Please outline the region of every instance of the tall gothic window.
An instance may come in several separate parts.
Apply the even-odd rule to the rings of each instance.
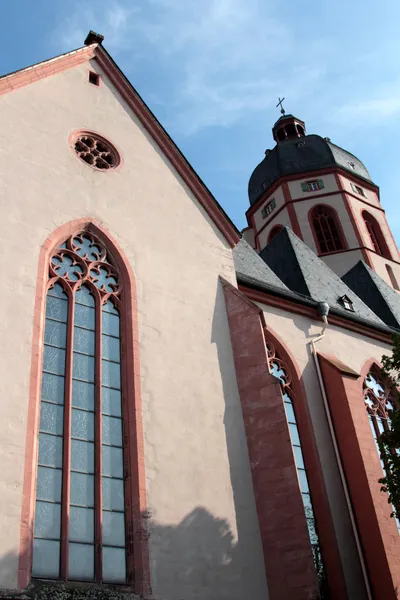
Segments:
[[[363,211],[362,215],[370,238],[371,244],[376,253],[386,257],[390,259],[391,257],[390,252],[387,245],[379,224],[377,220],[369,213],[367,211]]]
[[[122,408],[120,316],[124,310],[119,274],[103,244],[93,235],[86,231],[68,238],[52,255],[49,266],[42,374],[37,483],[32,573],[34,577],[69,580],[126,583],[126,554],[123,423]]]
[[[311,212],[311,221],[314,232],[314,236],[317,242],[318,252],[322,254],[342,250],[346,247],[344,238],[336,211],[331,207],[323,205],[318,205],[313,208]]]
[[[325,579],[325,571],[323,563],[312,500],[308,480],[307,471],[303,456],[302,445],[297,424],[295,405],[295,396],[291,386],[291,378],[289,370],[286,364],[282,361],[270,340],[268,340],[267,345],[268,368],[270,373],[280,380],[286,415],[289,427],[291,440],[304,507],[305,514],[313,555],[314,563],[320,586],[322,586]]]

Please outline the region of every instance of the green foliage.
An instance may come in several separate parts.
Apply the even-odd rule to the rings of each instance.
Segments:
[[[400,409],[396,408],[390,416],[389,430],[382,433],[378,438],[378,442],[382,460],[385,466],[386,476],[378,480],[382,484],[381,491],[388,493],[388,502],[392,505],[393,509],[391,516],[400,519]],[[400,385],[400,334],[393,334],[393,350],[391,356],[382,356],[382,362],[384,369],[384,375],[397,385]]]

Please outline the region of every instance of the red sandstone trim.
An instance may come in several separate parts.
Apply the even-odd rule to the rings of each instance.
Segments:
[[[95,56],[99,64],[116,88],[119,93],[140,120],[142,124],[178,173],[217,227],[233,248],[240,240],[240,236],[233,225],[217,206],[215,201],[211,194],[200,180],[198,176],[188,163],[161,125],[156,119],[147,106],[130,84],[115,67],[110,58],[101,46],[97,46]]]
[[[351,181],[358,184],[361,182],[363,187],[377,194],[377,198],[379,202],[379,187],[372,183],[364,180],[361,180],[347,171],[339,167],[332,167],[326,169],[279,177],[263,194],[246,212],[246,217],[247,217],[257,211],[262,203],[271,195],[275,192],[278,187],[284,182],[296,181],[301,179],[303,180],[330,174],[341,174]],[[295,199],[295,201],[303,200],[301,199]],[[309,198],[304,198],[304,200],[309,200]],[[313,199],[318,196],[312,196]],[[353,196],[358,199],[358,196]],[[379,207],[376,207],[379,211]]]
[[[46,77],[59,73],[65,70],[79,65],[91,59],[95,56],[95,45],[91,45],[46,61],[18,71],[9,75],[0,78],[0,95],[17,89]]]
[[[275,296],[267,292],[254,289],[239,283],[238,289],[248,298],[256,302],[276,307],[289,312],[306,316],[313,320],[316,320],[316,315],[315,308],[301,304],[280,296]],[[352,321],[330,314],[328,317],[329,324],[337,326],[358,333],[363,336],[383,342],[391,346],[391,335],[376,330]]]
[[[344,600],[348,598],[343,569],[332,516],[330,511],[328,495],[325,485],[315,437],[305,388],[302,375],[293,355],[288,347],[267,324],[265,319],[266,315],[261,312],[261,317],[266,334],[266,339],[271,340],[281,359],[289,366],[291,377],[291,385],[295,398],[293,402],[307,474],[320,542],[332,600]]]
[[[368,238],[367,238],[371,245],[369,249],[379,256],[389,261],[393,261],[392,254],[386,242],[385,235],[383,234],[381,225],[374,215],[370,212],[361,207],[359,210],[360,219],[364,226],[367,230]],[[367,220],[369,220],[372,224],[374,228],[374,233],[381,250],[382,250],[382,253],[375,251],[373,245],[372,240],[367,228]],[[365,218],[367,215],[367,219]]]
[[[275,377],[268,372],[266,349],[259,309],[248,300],[234,287],[223,280],[223,284],[237,378],[242,408],[251,468],[256,505],[263,548],[270,600],[289,598],[293,600],[306,600],[317,596],[317,583],[301,495],[280,384]]]
[[[143,431],[142,420],[138,326],[136,285],[133,272],[123,251],[97,219],[81,218],[63,225],[51,234],[44,243],[40,251],[34,315],[29,403],[28,408],[27,434],[21,518],[21,533],[18,584],[19,588],[26,588],[31,578],[34,510],[36,491],[38,420],[39,414],[44,325],[44,312],[46,293],[48,263],[52,250],[68,237],[85,228],[92,232],[105,244],[118,266],[122,278],[125,309],[121,314],[121,341],[123,345],[121,369],[123,386],[124,428],[124,435],[129,442],[126,458],[128,478],[126,482],[127,496],[129,500],[126,507],[127,515],[127,528],[130,532],[128,549],[128,580],[132,583],[133,591],[139,595],[148,595],[150,591],[150,576],[148,545],[145,519],[146,499]]]
[[[362,371],[361,377],[341,368],[338,364],[319,354],[319,359],[327,393],[331,413],[334,424],[342,460],[359,530],[370,579],[374,592],[374,598],[381,600],[396,600],[400,582],[400,539],[394,519],[390,519],[391,508],[387,502],[387,496],[380,491],[381,486],[377,481],[383,474],[365,408],[362,385],[364,378],[371,366],[371,361],[367,362]]]
[[[295,208],[292,202],[290,191],[287,182],[283,182],[282,185],[282,189],[290,220],[294,233],[303,241],[303,236],[301,230],[298,220]]]

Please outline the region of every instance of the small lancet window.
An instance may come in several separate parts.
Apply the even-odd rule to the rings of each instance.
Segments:
[[[353,302],[348,298],[349,297],[345,295],[341,297],[340,296],[339,300],[342,305],[346,310],[354,312]]]

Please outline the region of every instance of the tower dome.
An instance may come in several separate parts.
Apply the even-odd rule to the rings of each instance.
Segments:
[[[290,114],[282,114],[272,129],[273,137],[277,144],[272,150],[267,150],[265,158],[255,169],[250,177],[248,190],[250,203],[252,206],[274,182],[281,177],[299,174],[335,167],[339,167],[346,170],[359,177],[371,182],[371,178],[367,169],[359,159],[349,152],[332,143],[329,138],[324,138],[316,134],[306,135],[305,122]]]

